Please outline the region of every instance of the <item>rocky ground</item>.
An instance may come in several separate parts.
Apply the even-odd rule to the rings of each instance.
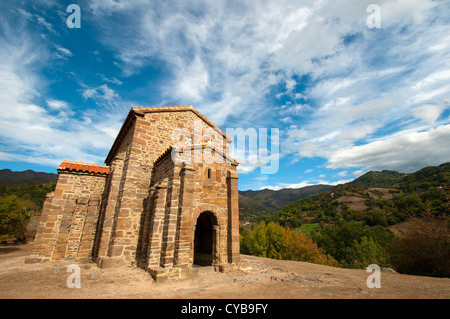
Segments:
[[[24,264],[31,251],[31,244],[0,247],[0,299],[33,298],[77,298],[148,298],[193,299],[197,298],[208,299],[280,299],[373,299],[403,299],[407,298],[450,299],[450,279],[403,275],[392,272],[381,272],[381,288],[368,288],[367,279],[370,274],[362,270],[336,268],[301,262],[281,261],[249,256],[242,256],[241,270],[233,273],[216,273],[207,268],[202,269],[199,277],[187,279],[157,283],[142,269],[130,267],[118,269],[100,269],[93,263],[81,263],[81,288],[67,288],[67,278],[72,274],[66,271],[71,261]]]

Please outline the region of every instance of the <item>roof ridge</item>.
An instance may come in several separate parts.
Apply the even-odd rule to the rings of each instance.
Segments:
[[[199,148],[203,150],[206,148],[210,148],[217,152],[224,158],[225,158],[231,162],[229,163],[239,163],[239,162],[221,149],[220,148],[213,145],[209,142],[202,142],[204,143],[190,144],[191,145],[185,144],[187,145],[180,144],[173,146],[169,146],[164,152],[160,154],[156,160],[154,161],[154,165],[158,164],[158,163],[170,153],[174,150],[176,151],[179,150],[183,150],[187,148],[188,148],[193,151],[194,151]]]

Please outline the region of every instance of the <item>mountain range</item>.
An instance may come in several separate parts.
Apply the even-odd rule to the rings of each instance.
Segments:
[[[326,214],[333,215],[348,212],[357,212],[366,211],[373,206],[375,201],[382,209],[382,203],[391,205],[395,195],[396,201],[395,205],[399,205],[398,193],[409,194],[414,191],[423,197],[433,196],[423,192],[439,187],[448,193],[450,182],[450,163],[445,163],[441,165],[426,167],[414,173],[408,174],[386,170],[368,172],[349,183],[335,186],[327,185],[316,185],[295,189],[270,190],[266,189],[255,191],[251,190],[239,191],[240,222],[255,222],[261,219],[270,216],[283,224],[286,220],[284,215],[288,215],[295,220],[300,218],[304,221],[308,219],[305,215],[307,210],[311,219],[317,218],[317,214]],[[29,184],[42,184],[50,182],[57,182],[58,174],[38,172],[31,170],[16,172],[4,168],[0,173],[0,186],[8,185],[15,186]],[[435,197],[443,196],[434,193]]]
[[[32,183],[39,184],[44,184],[50,182],[56,182],[58,178],[58,174],[40,172],[36,172],[32,170],[20,171],[21,172],[12,171],[9,169],[2,169],[0,172],[0,186],[8,185],[15,186],[28,184]]]
[[[255,191],[251,190],[243,191],[239,191],[239,201],[240,221],[257,221],[261,216],[276,212],[290,203],[299,199],[319,194],[334,187],[330,185],[313,185],[295,189],[285,188],[287,189],[273,190],[266,189]]]
[[[296,200],[290,203],[279,210],[267,216],[260,215],[267,220],[276,222],[284,226],[296,228],[302,225],[316,223],[335,224],[341,219],[349,221],[359,221],[371,226],[377,225],[386,226],[397,224],[411,217],[428,215],[443,216],[450,215],[450,204],[448,200],[450,193],[450,163],[445,163],[438,166],[426,167],[414,173],[404,174],[393,171],[369,172],[349,183],[338,185],[320,194]]]

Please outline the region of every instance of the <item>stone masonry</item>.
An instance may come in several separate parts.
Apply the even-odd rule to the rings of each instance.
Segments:
[[[192,107],[136,107],[131,109],[103,165],[64,161],[58,168],[59,177],[55,191],[47,195],[42,214],[40,225],[29,262],[68,259],[93,259],[101,268],[128,265],[141,267],[149,272],[157,281],[194,275],[197,268],[192,265],[211,265],[217,271],[227,271],[235,268],[239,260],[239,221],[237,161],[228,155],[229,145],[232,141],[225,133]]]

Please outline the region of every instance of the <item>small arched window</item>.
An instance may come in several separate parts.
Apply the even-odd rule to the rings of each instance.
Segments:
[[[209,167],[207,170],[207,178],[210,179],[211,179],[211,170]]]

